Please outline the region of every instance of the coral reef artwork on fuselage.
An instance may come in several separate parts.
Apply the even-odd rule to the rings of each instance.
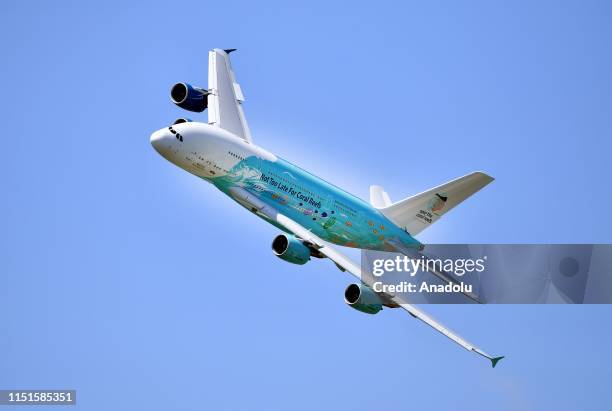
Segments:
[[[266,204],[311,230],[314,234],[332,243],[349,247],[385,251],[395,251],[389,240],[398,241],[410,248],[421,244],[367,203],[360,199],[284,160],[279,158],[273,161],[250,156],[234,165],[227,174],[215,177],[210,180],[215,186],[227,195],[232,187],[239,187],[253,194]]]

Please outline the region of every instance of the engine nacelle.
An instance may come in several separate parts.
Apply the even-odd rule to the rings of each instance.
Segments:
[[[192,120],[188,118],[179,118],[175,120],[173,124],[174,125],[180,124],[188,122],[192,122]]]
[[[272,249],[275,255],[282,259],[291,263],[302,265],[309,261],[311,253],[310,249],[295,237],[289,235],[281,234],[274,238],[272,245]]]
[[[208,91],[201,88],[191,86],[189,83],[176,83],[171,89],[171,99],[174,104],[186,110],[194,112],[202,112],[208,107]]]
[[[350,284],[346,289],[344,295],[345,302],[351,307],[359,311],[370,314],[375,314],[382,310],[382,302],[380,298],[371,288],[361,284]]]

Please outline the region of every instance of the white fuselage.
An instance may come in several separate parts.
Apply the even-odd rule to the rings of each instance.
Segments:
[[[272,223],[269,216],[277,212],[285,215],[331,243],[352,247],[377,250],[391,250],[393,241],[411,245],[420,243],[369,204],[320,178],[227,131],[215,126],[203,123],[188,122],[171,126],[154,132],[151,137],[151,143],[164,158],[185,170],[213,184],[220,190],[246,208]]]
[[[220,128],[205,123],[193,122],[186,122],[158,130],[151,135],[151,145],[167,160],[189,172],[206,180],[225,175],[241,160],[254,155],[260,158],[276,161],[276,156],[259,147],[247,142]]]

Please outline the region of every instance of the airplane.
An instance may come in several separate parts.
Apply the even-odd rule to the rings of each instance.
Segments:
[[[150,141],[155,150],[168,161],[210,183],[254,214],[283,231],[272,240],[272,252],[284,261],[299,265],[305,264],[313,257],[330,259],[342,271],[347,271],[361,282],[351,284],[345,289],[344,300],[351,308],[374,315],[384,308],[402,308],[467,350],[489,359],[493,368],[503,357],[491,356],[444,326],[416,306],[393,295],[373,292],[371,278],[362,268],[330,244],[368,250],[397,252],[411,256],[424,246],[414,237],[464,200],[491,182],[493,178],[481,172],[474,172],[393,204],[386,190],[379,186],[370,186],[370,204],[254,144],[243,110],[244,96],[230,63],[229,54],[236,49],[214,49],[209,52],[208,88],[196,87],[184,82],[174,84],[169,92],[173,103],[185,110],[198,113],[208,109],[208,123],[181,118],[170,125],[152,133]]]

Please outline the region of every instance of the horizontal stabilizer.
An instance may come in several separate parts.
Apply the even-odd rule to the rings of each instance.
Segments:
[[[382,208],[390,206],[392,203],[388,194],[381,186],[376,185],[372,185],[370,188],[370,203],[376,208]]]

